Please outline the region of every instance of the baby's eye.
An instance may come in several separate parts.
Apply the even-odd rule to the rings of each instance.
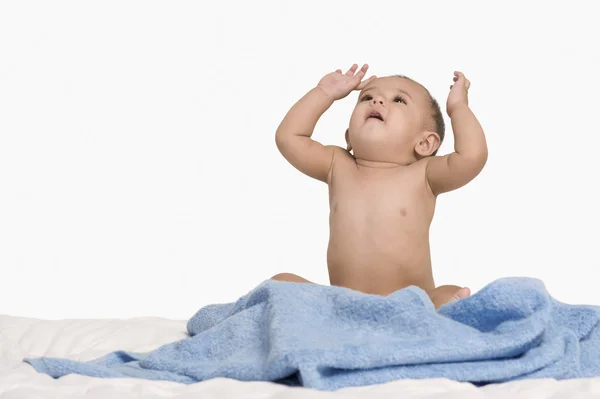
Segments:
[[[362,97],[361,101],[363,101],[370,100],[372,97],[370,95],[366,95]]]
[[[395,97],[394,101],[397,102],[399,100],[401,102],[406,104],[406,102],[404,98],[400,96],[396,96],[398,97]]]

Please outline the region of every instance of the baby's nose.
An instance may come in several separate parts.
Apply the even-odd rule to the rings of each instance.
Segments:
[[[378,97],[377,98],[373,98],[373,100],[372,101],[374,105],[377,104],[384,105],[384,99],[382,97]]]

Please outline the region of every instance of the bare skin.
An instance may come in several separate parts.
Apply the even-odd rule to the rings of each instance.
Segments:
[[[432,156],[440,144],[440,137],[431,127],[428,95],[425,89],[411,80],[394,77],[362,79],[368,67],[364,66],[357,74],[355,64],[345,75],[339,70],[327,75],[289,111],[277,131],[276,139],[279,150],[292,165],[305,174],[329,184],[330,236],[327,254],[327,261],[330,283],[371,294],[387,295],[411,285],[420,287],[427,292],[437,309],[444,304],[470,295],[469,288],[452,285],[435,286],[430,253],[429,232],[438,195],[465,185],[481,171],[487,159],[487,148],[481,127],[468,107],[466,93],[470,83],[458,72],[448,98],[447,111],[452,120],[455,137],[455,152],[445,156]],[[345,134],[348,147],[324,146],[310,138],[318,119],[333,102],[347,96],[353,90],[362,90]],[[311,283],[302,277],[289,273],[281,273],[271,278],[278,280]]]

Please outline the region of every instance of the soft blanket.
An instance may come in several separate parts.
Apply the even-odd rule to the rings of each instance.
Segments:
[[[381,383],[404,378],[444,378],[481,384],[528,378],[553,378],[558,379],[600,376],[599,307],[564,304],[552,298],[540,280],[514,277],[496,280],[471,296],[443,306],[437,311],[424,291],[413,285],[387,296],[371,295],[340,287],[267,280],[234,303],[209,305],[199,310],[188,322],[189,337],[146,353],[118,351],[88,362],[82,362],[53,358],[24,359],[35,368],[56,378],[71,373],[100,377],[132,377],[192,383],[218,377],[225,377],[248,381],[270,381],[327,390]]]

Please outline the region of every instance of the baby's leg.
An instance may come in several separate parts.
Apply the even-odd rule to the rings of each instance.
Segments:
[[[281,281],[293,282],[312,283],[314,283],[301,277],[295,274],[289,273],[280,273],[274,276],[270,279]]]
[[[463,298],[470,296],[470,289],[466,287],[461,287],[454,285],[444,285],[436,288],[428,292],[430,298],[434,305],[436,310],[443,305],[450,302]]]

